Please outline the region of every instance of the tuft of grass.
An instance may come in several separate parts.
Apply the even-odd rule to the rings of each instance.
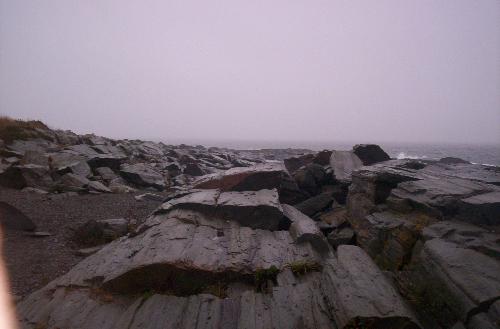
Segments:
[[[315,262],[300,261],[296,261],[289,264],[289,266],[292,272],[295,276],[299,276],[307,274],[307,273],[321,271],[322,267],[319,263]]]
[[[277,284],[277,275],[278,275],[280,271],[279,270],[276,266],[272,265],[272,266],[266,269],[258,269],[254,274],[254,282],[256,290],[260,292],[267,292],[270,288],[268,284],[269,281],[274,282],[272,283]]]
[[[13,119],[9,117],[5,116],[0,116],[0,137],[4,142],[8,144],[15,140],[24,140],[32,138],[43,137],[43,134],[37,131],[37,129],[49,130],[48,126],[47,126],[42,122],[38,120],[27,120]]]

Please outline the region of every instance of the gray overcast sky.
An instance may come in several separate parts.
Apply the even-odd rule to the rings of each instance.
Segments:
[[[205,1],[46,0],[42,1],[0,0],[0,113],[21,118],[38,118],[55,127],[116,137],[141,138],[276,140],[462,142],[500,142],[500,1],[476,0],[350,1],[286,0],[244,1],[237,0]]]

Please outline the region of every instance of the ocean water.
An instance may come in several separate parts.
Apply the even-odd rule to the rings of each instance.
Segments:
[[[450,156],[457,157],[477,164],[492,165],[500,166],[500,145],[437,145],[399,144],[381,144],[381,145],[391,157],[402,159],[403,158],[426,159],[438,159]]]
[[[440,159],[444,157],[457,157],[475,163],[480,164],[500,166],[500,144],[481,145],[467,144],[429,144],[407,143],[383,143],[378,143],[392,158],[431,159]],[[326,149],[333,150],[349,150],[357,143],[353,142],[318,142],[296,141],[249,141],[223,140],[219,141],[213,140],[209,141],[195,140],[190,141],[163,141],[168,143],[175,144],[184,143],[190,145],[203,145],[209,147],[213,146],[247,150],[264,149],[282,149],[291,148],[308,149],[318,151]]]

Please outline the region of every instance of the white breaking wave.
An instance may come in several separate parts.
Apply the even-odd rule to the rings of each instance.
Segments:
[[[472,163],[470,164],[479,165],[491,167],[499,167],[498,165],[483,163],[470,162]]]
[[[424,155],[425,156],[410,155],[405,153],[405,152],[401,152],[397,155],[397,159],[425,159],[428,157]]]

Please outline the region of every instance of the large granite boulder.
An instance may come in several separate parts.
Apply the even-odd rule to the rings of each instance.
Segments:
[[[358,144],[353,147],[353,153],[358,156],[358,158],[362,161],[363,165],[373,165],[373,164],[385,161],[390,160],[389,156],[379,145],[373,144]]]
[[[120,171],[121,175],[129,182],[138,186],[147,187],[153,187],[159,190],[165,189],[166,185],[165,179],[162,174],[157,171],[150,166],[144,163],[138,163],[136,164],[125,164],[121,166]]]

